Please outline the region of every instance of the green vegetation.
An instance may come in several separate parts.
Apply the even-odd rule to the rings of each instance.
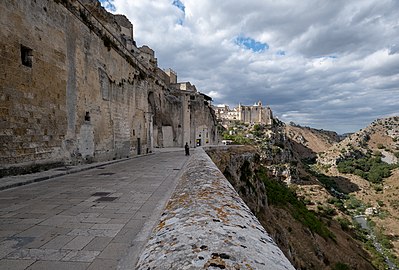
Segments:
[[[344,212],[345,210],[344,205],[341,199],[335,198],[337,197],[332,197],[327,200],[327,201],[329,204],[333,204],[335,207]]]
[[[306,171],[318,179],[319,183],[320,181],[326,189],[331,192],[332,189],[340,193],[344,193],[343,192],[339,187],[333,177],[331,177],[325,174],[320,172],[321,170],[325,170],[325,166],[315,165],[308,166],[310,165],[306,166],[305,167]],[[337,194],[333,194],[334,196]]]
[[[373,184],[372,186],[377,193],[380,192],[384,191],[383,190],[383,185],[381,184]]]
[[[383,230],[377,229],[376,225],[374,221],[370,220],[368,223],[369,226],[374,233],[376,242],[380,244],[382,249],[382,253],[376,250],[373,240],[370,237],[366,237],[365,246],[367,250],[373,254],[373,259],[372,263],[379,269],[387,269],[387,265],[384,257],[389,258],[389,260],[397,266],[399,263],[398,257],[394,254],[392,252],[393,245],[388,236],[384,234]],[[360,233],[365,231],[357,231]]]
[[[337,214],[334,208],[331,207],[327,205],[328,206],[323,205],[319,205],[318,204],[317,209],[322,216],[327,217],[331,217]]]
[[[337,218],[337,220],[340,225],[341,229],[345,231],[349,231],[351,226],[352,226],[352,222],[346,218]]]
[[[253,139],[252,139],[247,136],[248,132],[248,125],[243,123],[237,122],[227,130],[225,130],[222,134],[224,140],[230,140],[235,144],[245,145],[248,144],[253,144]]]
[[[362,201],[358,200],[355,196],[351,195],[349,195],[347,200],[345,202],[346,209],[350,210],[354,210],[355,214],[363,214],[365,210],[367,207]]]
[[[252,142],[252,140],[251,139],[244,136],[240,134],[231,135],[227,134],[223,134],[223,139],[226,140],[231,140],[235,143],[234,144],[246,145],[244,144],[251,144]]]
[[[282,183],[268,178],[264,169],[256,170],[256,177],[264,183],[266,190],[268,201],[269,204],[274,205],[281,207],[287,207],[290,211],[294,218],[301,222],[305,226],[313,232],[318,234],[324,238],[330,238],[335,240],[335,236],[327,227],[321,220],[316,217],[315,213],[308,210],[303,202],[297,198],[296,193]]]
[[[332,270],[349,270],[351,269],[349,265],[348,267],[348,265],[344,263],[339,262],[337,263],[333,266]]]
[[[380,183],[385,178],[389,177],[391,174],[391,170],[397,167],[397,165],[390,165],[382,161],[380,155],[374,155],[368,154],[361,158],[349,158],[341,161],[337,164],[337,168],[339,172],[344,173],[349,173],[357,175],[373,183]]]
[[[331,190],[331,188],[332,188],[340,192],[341,192],[337,184],[332,178],[332,177],[326,175],[321,173],[313,172],[311,173],[315,176],[316,176],[319,181],[325,186],[327,190]]]
[[[372,265],[378,269],[385,269],[386,265],[384,257],[381,253],[377,251],[374,245],[373,240],[369,237],[369,233],[359,227],[361,226],[356,223],[357,227],[355,238],[359,240],[364,243],[363,247],[370,253],[372,258],[371,261]]]
[[[256,137],[263,137],[264,133],[263,130],[264,130],[263,126],[262,126],[259,124],[255,124],[252,129],[252,132],[251,133]]]

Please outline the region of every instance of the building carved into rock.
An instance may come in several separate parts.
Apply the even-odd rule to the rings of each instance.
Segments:
[[[187,141],[191,146],[211,144],[217,141],[216,117],[210,105],[210,98],[198,92],[194,85],[187,82],[178,84],[176,72],[163,70],[158,67],[154,52],[149,46],[137,47],[133,37],[133,26],[125,16],[112,14],[103,9],[97,0],[5,0],[0,2],[0,151],[0,167],[1,171],[41,164],[73,164],[122,158],[150,152],[156,147],[182,147]]]
[[[218,120],[222,121],[236,121],[243,122],[249,124],[253,124],[257,123],[260,124],[271,125],[273,120],[273,116],[272,111],[269,107],[263,107],[261,101],[258,102],[251,106],[245,106],[240,104],[236,107],[232,109],[226,105],[213,106]]]

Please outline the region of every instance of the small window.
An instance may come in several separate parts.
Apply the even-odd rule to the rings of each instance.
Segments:
[[[32,67],[33,59],[33,50],[25,46],[21,45],[21,60],[23,65],[28,67]]]
[[[86,112],[85,117],[85,121],[91,122],[90,121],[90,113],[88,112]]]

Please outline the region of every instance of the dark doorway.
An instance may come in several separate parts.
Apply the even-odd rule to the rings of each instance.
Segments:
[[[141,142],[140,138],[137,138],[137,155],[140,155],[141,153]]]

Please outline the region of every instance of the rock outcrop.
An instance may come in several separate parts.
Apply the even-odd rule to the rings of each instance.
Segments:
[[[340,160],[351,157],[358,157],[365,154],[369,151],[384,151],[384,149],[388,151],[385,156],[387,156],[390,161],[394,158],[391,153],[397,151],[399,148],[399,117],[388,117],[390,118],[377,119],[364,129],[352,134],[337,144],[334,145],[325,151],[326,152],[318,154],[318,164],[336,165]]]

